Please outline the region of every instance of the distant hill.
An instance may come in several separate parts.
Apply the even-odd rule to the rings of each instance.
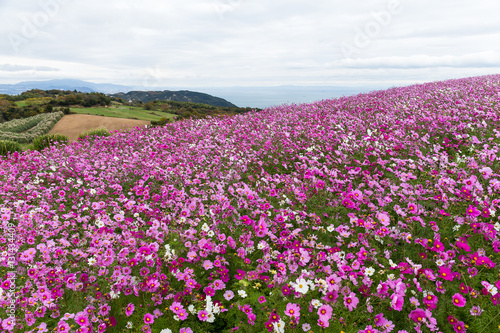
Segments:
[[[184,90],[178,91],[172,91],[166,90],[164,91],[131,91],[127,93],[119,93],[109,95],[113,97],[121,98],[128,102],[141,101],[144,103],[162,100],[168,101],[187,102],[208,104],[209,105],[223,107],[238,107],[222,98],[203,93]]]
[[[23,92],[34,89],[47,90],[51,90],[55,89],[60,90],[68,90],[72,91],[74,90],[85,93],[96,92],[107,93],[107,94],[131,90],[131,88],[127,86],[103,83],[103,84],[94,83],[86,81],[69,79],[55,79],[57,80],[39,81],[27,81],[14,84],[0,84],[0,94],[17,95]]]

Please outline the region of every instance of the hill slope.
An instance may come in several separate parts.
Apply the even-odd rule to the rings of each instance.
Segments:
[[[71,327],[90,326],[93,332],[121,333],[126,325],[135,331],[158,332],[167,327],[174,332],[267,332],[280,325],[279,332],[414,332],[497,332],[500,324],[500,226],[497,213],[500,206],[500,74],[397,88],[309,104],[282,106],[234,116],[178,121],[162,127],[142,128],[104,138],[83,141],[38,152],[18,154],[0,160],[0,213],[2,221],[0,251],[8,254],[0,263],[3,308],[16,303],[17,331],[71,331]],[[5,311],[0,311],[4,327],[14,326]]]
[[[141,101],[144,103],[162,100],[170,101],[187,102],[208,104],[209,105],[223,107],[237,107],[235,105],[222,98],[212,96],[208,94],[197,92],[187,91],[189,90],[173,91],[166,90],[164,91],[131,91],[127,93],[120,93],[112,94],[109,96],[121,98],[128,102]]]

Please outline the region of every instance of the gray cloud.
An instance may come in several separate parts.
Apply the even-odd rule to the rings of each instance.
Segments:
[[[196,0],[146,1],[116,0],[103,1],[47,0],[25,0],[13,2],[0,2],[0,57],[1,83],[11,83],[30,78],[28,74],[14,75],[32,70],[37,79],[70,78],[134,85],[153,84],[157,86],[196,87],[244,85],[254,86],[277,85],[329,85],[394,84],[452,78],[459,74],[470,76],[499,72],[500,26],[497,15],[500,10],[500,2],[495,0],[451,1],[374,0],[362,2],[348,2],[337,0],[317,0],[308,2],[301,0]],[[391,13],[391,6],[398,3],[398,10]]]
[[[20,65],[4,64],[0,64],[0,71],[12,72],[27,71],[38,71],[42,72],[59,71],[59,69],[57,68],[45,66],[24,66]]]

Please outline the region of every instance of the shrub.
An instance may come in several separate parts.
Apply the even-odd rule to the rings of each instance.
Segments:
[[[156,121],[151,121],[151,125],[154,126],[162,126],[166,125],[166,124],[171,122],[171,120],[163,117],[158,120]]]
[[[107,137],[111,135],[109,131],[105,128],[94,128],[96,129],[91,129],[79,135],[79,139],[81,140],[88,137],[90,139],[94,139],[98,137]]]
[[[46,134],[38,137],[34,139],[33,144],[34,149],[38,150],[42,150],[48,147],[49,147],[56,142],[62,144],[64,144],[68,142],[68,137],[64,135],[60,134]]]
[[[7,140],[0,140],[0,155],[5,156],[9,153],[17,152],[21,152],[22,150],[22,148],[19,143],[13,141]]]

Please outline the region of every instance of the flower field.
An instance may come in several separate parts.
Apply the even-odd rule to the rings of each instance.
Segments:
[[[500,332],[500,226],[496,211],[500,204],[500,74],[404,87],[307,104],[280,106],[237,116],[180,121],[158,128],[139,129],[43,150],[17,153],[0,160],[0,216],[3,229],[0,235],[0,304],[1,332],[315,332]]]

